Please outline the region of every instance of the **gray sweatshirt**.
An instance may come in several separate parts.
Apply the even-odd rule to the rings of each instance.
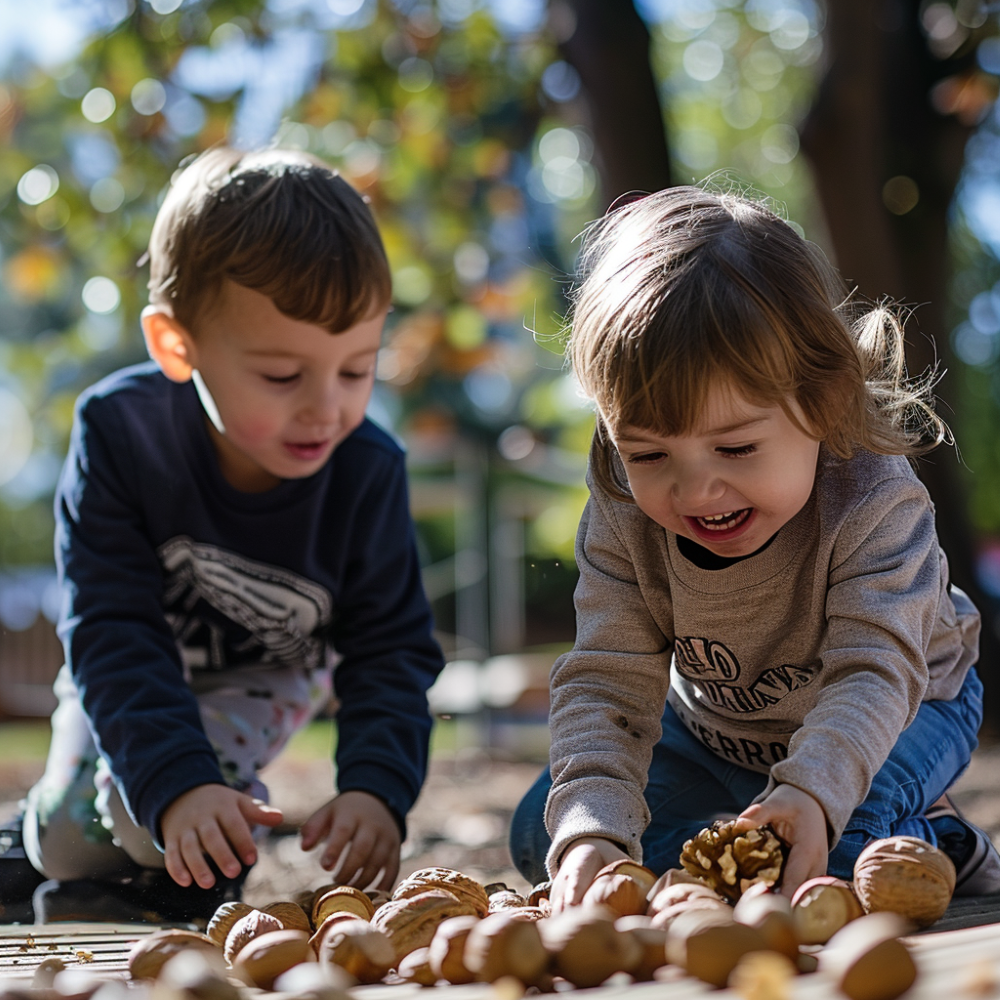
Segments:
[[[930,499],[905,458],[863,452],[844,462],[822,449],[811,499],[762,552],[720,570],[701,569],[679,553],[675,537],[631,504],[613,500],[593,482],[577,537],[577,636],[574,649],[557,660],[551,672],[551,788],[544,818],[553,843],[547,861],[551,872],[571,840],[596,835],[619,843],[635,860],[641,860],[640,838],[650,819],[643,792],[666,698],[692,733],[723,760],[770,775],[766,796],[779,782],[792,785],[814,796],[825,811],[835,845],[855,807],[864,800],[872,779],[923,700],[954,698],[977,655],[980,618],[966,594],[949,585],[947,562],[939,546]]]

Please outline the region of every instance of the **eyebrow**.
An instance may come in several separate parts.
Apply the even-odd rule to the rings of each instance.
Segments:
[[[251,349],[246,351],[247,355],[253,357],[286,359],[297,360],[304,356],[295,352],[282,350]],[[360,351],[349,357],[358,357],[369,354],[377,354],[380,348],[372,348]]]
[[[703,436],[719,436],[737,431],[744,430],[766,421],[768,417],[762,416],[757,418],[753,418],[711,428],[703,432]],[[639,431],[640,437],[626,433],[617,436],[620,442],[638,443],[653,443],[651,438],[645,436]]]

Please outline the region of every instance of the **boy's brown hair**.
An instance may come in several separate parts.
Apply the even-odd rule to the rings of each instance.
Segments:
[[[929,401],[932,377],[909,381],[904,370],[902,326],[886,306],[865,310],[851,304],[845,285],[820,250],[764,205],[741,196],[679,186],[655,193],[610,212],[587,230],[581,262],[581,280],[574,291],[568,354],[584,392],[596,401],[598,413],[590,464],[598,484],[618,499],[631,501],[623,470],[607,431],[628,425],[668,436],[690,434],[698,423],[709,387],[718,380],[739,390],[752,404],[781,407],[801,429],[844,459],[861,447],[882,454],[917,455],[943,441],[948,431]],[[804,427],[787,403],[794,399],[805,417]]]
[[[346,330],[390,302],[391,277],[382,241],[365,199],[333,169],[308,154],[292,150],[246,152],[218,146],[196,158],[176,174],[155,220],[150,240],[149,304],[168,312],[193,335],[198,332],[199,318],[209,309],[226,278],[269,297],[284,315],[337,332]]]

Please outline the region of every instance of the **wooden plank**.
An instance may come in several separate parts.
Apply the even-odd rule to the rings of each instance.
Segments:
[[[55,923],[47,925],[0,925],[0,976],[20,982],[31,979],[37,966],[46,958],[59,957],[69,969],[78,967],[102,978],[123,978],[127,971],[127,956],[134,942],[158,929],[155,925],[144,924],[72,923]]]
[[[59,956],[69,968],[79,968],[104,979],[125,979],[127,954],[135,941],[159,928],[146,924],[0,925],[0,979],[13,980],[20,985],[29,984],[35,969],[46,957]],[[943,997],[1000,1000],[1000,923],[940,932],[926,932],[906,938],[920,970],[919,980],[904,1000],[939,1000]],[[716,990],[676,971],[657,983],[633,983],[622,975],[595,989],[568,991],[587,995],[587,1000],[627,1000],[653,1000],[701,1000],[711,994],[714,1000],[741,1000],[733,990]],[[788,1000],[843,1000],[831,981],[820,973],[796,978],[790,984]],[[377,984],[351,988],[358,1000],[412,1000],[427,995],[426,989],[409,984]],[[466,986],[437,986],[443,1000],[495,1000],[498,992],[488,984],[473,984]],[[81,952],[93,956],[87,962]]]

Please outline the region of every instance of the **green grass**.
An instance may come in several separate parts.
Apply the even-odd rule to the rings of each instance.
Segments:
[[[47,753],[50,739],[50,728],[48,720],[40,720],[22,721],[13,722],[0,722],[0,760],[21,760],[44,759]]]
[[[7,761],[18,760],[44,760],[48,750],[51,729],[47,720],[19,721],[0,722],[0,759]],[[283,753],[298,759],[311,759],[331,756],[335,739],[335,725],[333,720],[326,719],[311,723],[293,735]],[[459,731],[462,724],[452,720],[438,720],[433,729],[431,754],[452,754],[462,742]]]

